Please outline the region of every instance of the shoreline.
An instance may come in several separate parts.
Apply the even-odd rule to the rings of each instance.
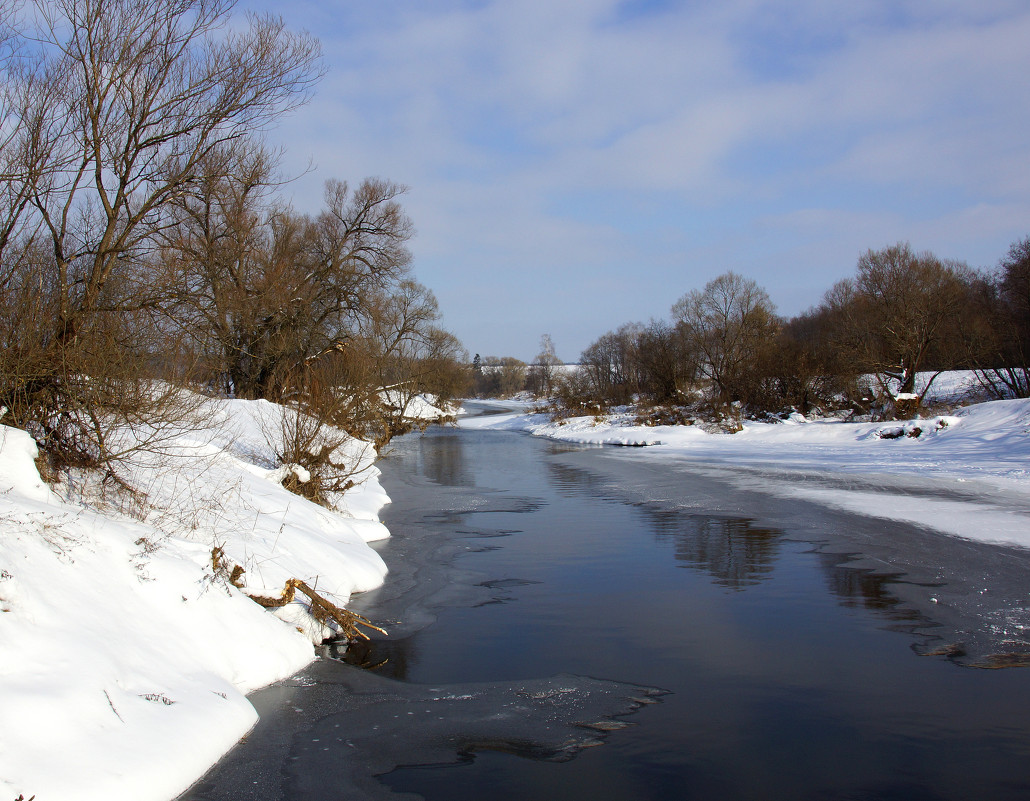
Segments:
[[[968,539],[1029,548],[1030,536],[1030,399],[976,403],[944,417],[887,423],[856,423],[798,420],[775,424],[746,421],[738,434],[709,433],[696,426],[635,426],[616,416],[604,421],[586,416],[553,423],[546,415],[515,412],[460,419],[460,428],[518,431],[558,441],[587,445],[649,445],[618,450],[671,466],[691,464],[726,471],[744,485],[766,483],[772,491],[861,514],[909,522]],[[922,429],[919,437],[885,437],[881,434],[899,428]]]
[[[279,407],[267,402],[204,399],[204,426],[169,435],[159,452],[144,451],[124,466],[135,485],[146,489],[147,506],[140,511],[117,506],[118,497],[86,497],[89,505],[62,497],[41,480],[35,465],[36,445],[23,430],[0,428],[0,639],[9,658],[0,677],[0,795],[104,801],[111,798],[164,801],[181,793],[253,728],[258,716],[246,694],[305,669],[316,657],[313,646],[331,632],[298,599],[270,614],[234,585],[227,572],[236,564],[246,569],[240,582],[250,594],[278,596],[288,578],[300,578],[339,605],[347,605],[352,594],[381,584],[387,567],[369,543],[390,536],[377,514],[387,501],[367,447],[353,439],[342,456],[358,468],[361,485],[340,498],[335,512],[286,491],[269,433],[279,430]]]

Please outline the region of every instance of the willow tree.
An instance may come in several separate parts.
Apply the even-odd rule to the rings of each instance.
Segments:
[[[287,31],[281,19],[252,16],[244,27],[227,29],[233,0],[49,0],[37,3],[42,57],[60,88],[46,112],[52,121],[47,172],[31,198],[54,251],[58,297],[56,333],[61,342],[74,339],[91,314],[101,308],[105,285],[118,273],[129,275],[152,244],[151,236],[165,224],[165,207],[196,179],[198,165],[216,146],[261,129],[304,100],[319,71],[319,46],[313,38]]]
[[[707,283],[703,290],[694,290],[678,300],[672,308],[672,315],[681,328],[688,348],[697,354],[700,375],[714,385],[720,400],[730,402],[746,399],[756,376],[756,368],[776,329],[775,308],[766,291],[754,281],[732,272],[728,272]]]
[[[965,267],[941,260],[929,252],[915,253],[907,243],[899,243],[879,250],[869,250],[859,259],[855,277],[838,282],[825,296],[823,306],[835,319],[835,336],[839,350],[859,371],[876,376],[882,392],[893,405],[901,397],[907,401],[913,395],[918,406],[941,370],[951,365],[944,339],[951,329],[950,324],[968,297]],[[928,367],[935,352],[939,356],[925,381],[917,387],[917,375]]]
[[[198,166],[217,146],[263,128],[306,99],[321,72],[319,44],[311,36],[289,32],[281,20],[267,15],[230,23],[235,0],[36,0],[32,27],[19,35],[23,49],[5,64],[7,129],[23,132],[2,145],[4,203],[0,231],[10,228],[16,236],[3,255],[5,272],[17,286],[36,288],[26,300],[40,305],[32,330],[4,330],[4,337],[22,343],[22,357],[4,369],[19,379],[4,382],[0,399],[21,425],[33,424],[44,440],[56,439],[95,456],[104,449],[95,440],[107,411],[124,417],[126,391],[120,380],[133,380],[156,355],[150,347],[140,347],[147,324],[146,312],[156,304],[150,272],[157,234],[169,223],[168,206],[197,180]]]

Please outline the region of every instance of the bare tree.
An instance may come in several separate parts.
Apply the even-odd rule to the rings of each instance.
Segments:
[[[453,337],[435,326],[440,310],[431,291],[408,277],[411,256],[405,244],[414,231],[398,200],[405,188],[379,179],[367,179],[353,191],[340,180],[326,183],[326,208],[314,218],[297,215],[276,200],[275,156],[255,142],[240,141],[213,151],[201,164],[202,177],[171,208],[176,223],[165,231],[163,256],[180,291],[170,310],[172,318],[191,330],[227,390],[239,397],[290,400],[314,431],[327,423],[382,443],[403,427],[400,420],[410,399],[434,386],[445,389],[441,377],[457,353]]]
[[[652,400],[660,403],[683,400],[686,389],[697,381],[699,369],[697,355],[689,346],[682,327],[673,326],[666,322],[653,320],[642,329],[637,336],[636,354],[639,389]]]
[[[377,292],[368,296],[361,311],[362,332],[372,343],[371,350],[379,357],[383,365],[384,383],[389,383],[389,364],[395,361],[421,357],[428,342],[433,325],[440,317],[438,303],[433,293],[425,286],[413,280],[406,279],[390,292]],[[405,371],[399,375],[394,375],[393,380],[400,380]]]
[[[1001,260],[997,274],[986,280],[981,295],[981,324],[975,328],[979,335],[974,352],[978,379],[993,397],[1030,397],[1030,236],[1012,244],[1006,257]]]
[[[545,397],[550,395],[553,390],[557,368],[562,364],[561,359],[556,355],[554,343],[549,333],[541,336],[540,345],[541,350],[530,367],[527,374],[528,387],[537,394]]]
[[[116,271],[131,276],[135,263],[153,246],[150,237],[166,223],[165,209],[196,177],[199,164],[219,144],[260,129],[303,100],[319,73],[319,48],[315,39],[287,31],[282,21],[271,17],[251,17],[247,26],[222,33],[234,4],[231,0],[58,0],[37,3],[42,51],[53,81],[59,81],[58,101],[45,110],[51,126],[49,169],[31,199],[54,249],[59,299],[56,336],[62,342],[76,338],[92,313],[104,307],[103,291]]]
[[[637,368],[639,362],[637,350],[643,327],[637,324],[625,324],[616,331],[604,334],[583,351],[580,361],[583,370],[589,381],[596,399],[607,404],[628,404],[639,388]]]
[[[374,366],[378,389],[388,393],[391,407],[396,410],[395,419],[390,422],[390,428],[397,431],[404,427],[403,421],[413,398],[428,391],[427,384],[434,369],[435,361],[444,333],[434,325],[440,316],[436,299],[432,292],[422,285],[412,280],[404,280],[391,292],[378,293],[367,298],[362,317],[362,346]]]
[[[475,387],[478,397],[507,397],[526,389],[527,383],[527,366],[525,362],[514,357],[503,357],[487,356],[481,360],[481,372]]]
[[[18,364],[7,363],[19,380],[4,380],[0,400],[23,426],[40,428],[59,440],[70,424],[72,449],[95,458],[106,452],[101,429],[133,412],[128,398],[145,399],[156,365],[154,348],[146,341],[155,323],[150,313],[161,299],[152,289],[156,235],[170,223],[168,208],[197,178],[198,167],[216,146],[263,127],[304,99],[320,72],[318,43],[308,36],[291,34],[273,17],[251,17],[244,26],[227,27],[233,0],[36,0],[35,28],[23,35],[33,45],[5,64],[7,131],[17,132],[0,143],[3,196],[0,201],[0,275],[24,300],[27,286],[36,290],[21,318],[34,320],[34,330],[17,332],[5,317],[5,338],[19,341]]]
[[[767,410],[781,412],[793,408],[807,414],[813,407],[830,408],[849,408],[853,411],[865,411],[858,385],[855,362],[833,345],[838,322],[831,310],[820,308],[805,312],[783,323],[766,354],[761,370],[764,405]]]
[[[263,329],[273,326],[283,289],[275,274],[275,252],[280,253],[279,265],[298,254],[285,254],[283,240],[292,240],[296,250],[296,222],[273,195],[278,183],[277,154],[246,138],[211,150],[198,165],[198,176],[168,208],[170,224],[160,234],[161,283],[169,289],[161,306],[171,325],[192,339],[201,361],[203,378],[219,391],[244,396],[261,384],[262,365],[268,360],[270,342]]]
[[[419,380],[425,390],[435,395],[438,401],[452,401],[468,396],[472,386],[472,376],[468,366],[468,353],[461,341],[453,334],[433,325],[430,330],[419,366]]]
[[[900,243],[877,251],[870,250],[860,258],[855,279],[842,280],[827,293],[823,303],[838,319],[837,344],[860,371],[877,376],[882,392],[893,405],[900,396],[915,396],[918,406],[940,371],[950,365],[939,360],[925,385],[917,392],[916,374],[924,369],[935,347],[941,352],[941,341],[949,323],[968,295],[964,277],[968,271],[960,265],[945,262],[930,253],[915,254],[907,243]]]
[[[513,357],[500,357],[499,362],[499,392],[501,396],[507,397],[515,394],[525,389],[527,373],[527,365],[522,361]]]
[[[691,348],[700,355],[700,373],[713,383],[721,400],[727,402],[744,399],[756,362],[776,328],[775,308],[766,292],[753,280],[728,272],[709,282],[702,291],[695,290],[682,297],[672,306],[672,316],[683,328],[684,335]]]
[[[325,210],[314,218],[297,215],[277,200],[273,191],[279,186],[275,155],[255,142],[240,141],[213,151],[200,164],[201,178],[169,208],[175,223],[164,232],[164,261],[171,265],[178,298],[172,309],[173,317],[196,332],[201,347],[224,376],[225,388],[240,397],[274,397],[283,390],[283,381],[304,363],[345,347],[356,349],[361,338],[379,337],[380,347],[364,351],[369,355],[391,349],[413,333],[422,318],[439,316],[429,291],[406,279],[411,259],[405,244],[413,229],[397,200],[405,188],[377,179],[366,180],[352,193],[342,181],[327,182]]]

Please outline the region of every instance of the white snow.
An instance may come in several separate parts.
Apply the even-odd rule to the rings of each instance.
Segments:
[[[924,402],[928,404],[939,403],[956,403],[977,395],[982,394],[982,388],[973,370],[954,370],[939,373],[919,372],[916,377],[916,393],[908,393],[896,395],[897,399],[913,400],[918,398],[920,393],[925,392]],[[863,381],[874,388],[879,383],[875,375],[862,376]],[[886,381],[895,391],[898,387],[897,381]],[[926,389],[928,382],[930,387]]]
[[[147,493],[147,506],[100,510],[77,503],[68,487],[49,488],[35,469],[36,446],[26,433],[0,425],[0,798],[165,801],[181,792],[252,727],[257,715],[244,694],[303,668],[313,657],[312,643],[327,634],[297,602],[274,612],[264,610],[212,570],[212,548],[221,547],[228,562],[244,566],[246,589],[252,593],[279,595],[287,578],[301,578],[339,603],[382,582],[387,568],[368,542],[389,536],[377,513],[388,500],[378,482],[372,447],[350,439],[336,456],[355,466],[355,486],[338,499],[338,512],[328,511],[286,491],[278,482],[289,473],[304,477],[299,465],[279,464],[272,445],[283,408],[263,401],[204,400],[201,425],[185,428],[157,449],[139,452],[127,464],[130,479]],[[630,456],[718,471],[735,484],[873,515],[909,521],[958,536],[1030,547],[1030,400],[974,404],[947,416],[885,424],[809,420],[797,413],[781,424],[745,422],[737,434],[708,433],[699,426],[633,426],[628,414],[554,422],[524,411],[462,419],[462,427],[516,430],[573,442],[648,446],[627,452]],[[425,420],[441,410],[424,397],[410,411]],[[855,478],[851,487],[825,481],[827,476]]]
[[[893,423],[848,423],[830,420],[808,421],[798,413],[782,424],[746,422],[737,434],[709,433],[700,426],[635,426],[628,412],[604,418],[582,417],[553,423],[547,416],[518,413],[466,418],[459,423],[464,428],[516,430],[580,444],[649,446],[633,452],[633,456],[719,471],[721,476],[739,486],[839,507],[866,515],[907,521],[968,539],[1030,547],[1030,400],[1008,400],[969,405],[951,415]],[[827,483],[827,477],[851,479]]]
[[[398,390],[384,390],[379,393],[384,403],[402,412],[402,416],[406,419],[418,422],[432,422],[452,417],[456,412],[447,404],[443,404],[434,396],[428,393],[412,395],[408,395]]]
[[[35,797],[40,801],[168,800],[184,790],[255,724],[256,713],[244,694],[301,669],[314,658],[312,644],[328,632],[296,602],[273,612],[260,607],[212,570],[212,548],[223,547],[227,559],[244,567],[247,591],[278,596],[288,578],[299,577],[341,605],[354,593],[380,585],[387,568],[367,542],[389,536],[376,515],[388,499],[379,485],[371,448],[351,439],[337,455],[358,467],[357,485],[339,498],[338,512],[331,512],[285,490],[278,482],[292,465],[278,466],[266,432],[275,431],[282,408],[263,401],[208,401],[202,407],[203,424],[167,440],[158,452],[141,452],[126,465],[134,484],[145,488],[151,507],[132,516],[107,508],[103,513],[66,500],[42,481],[33,462],[37,448],[27,433],[0,425],[0,798]]]

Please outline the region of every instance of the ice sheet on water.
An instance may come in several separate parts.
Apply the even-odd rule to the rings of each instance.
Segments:
[[[183,799],[206,801],[236,798],[238,789],[244,786],[254,799],[302,801],[330,797],[379,800],[399,797],[375,778],[401,766],[448,764],[460,761],[479,750],[499,750],[530,758],[560,761],[572,759],[581,749],[601,744],[603,738],[627,724],[621,718],[654,701],[665,692],[655,688],[569,675],[527,681],[424,686],[403,683],[324,659],[304,672],[315,683],[288,681],[262,691],[252,698],[265,723]]]

